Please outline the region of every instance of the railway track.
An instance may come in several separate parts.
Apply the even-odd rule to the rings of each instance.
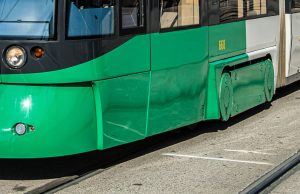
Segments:
[[[274,168],[263,176],[251,184],[246,188],[239,193],[241,194],[254,194],[259,193],[265,190],[285,175],[300,163],[300,150],[295,154],[289,158],[279,165]],[[28,194],[32,194],[45,193],[50,194],[55,193],[68,187],[79,183],[84,180],[101,173],[109,169],[113,165],[109,166],[103,167],[98,166],[88,167],[92,170],[87,171],[85,168],[85,172],[80,172],[76,175],[60,178],[53,181],[47,184],[25,193]],[[121,161],[117,161],[118,164]],[[125,160],[127,159],[129,158],[125,158]]]
[[[286,175],[296,166],[300,163],[300,149],[298,152],[291,157],[286,160],[279,165],[274,168],[270,171],[260,178],[258,179],[243,190],[239,193],[242,194],[254,194],[262,192],[277,181],[282,177],[285,175]]]
[[[141,142],[137,142],[124,147],[118,148],[111,150],[112,154],[108,152],[103,152],[105,153],[100,152],[99,154],[90,154],[93,156],[86,156],[92,158],[92,160],[95,160],[95,157],[99,157],[99,161],[100,162],[96,162],[84,165],[79,169],[79,168],[75,170],[69,175],[62,177],[56,179],[32,190],[25,192],[25,194],[31,194],[50,193],[54,193],[72,185],[80,182],[90,177],[94,176],[107,170],[111,167],[115,165],[129,160],[134,157],[138,157],[139,154],[143,154],[142,151],[145,147],[147,145],[153,146],[153,143],[145,142],[147,143]],[[104,162],[100,158],[112,158]],[[136,146],[139,148],[132,148]],[[85,157],[84,155],[81,157]]]
[[[259,193],[265,190],[285,175],[300,163],[300,150],[295,154],[289,158],[279,165],[274,168],[263,176],[251,184],[246,188],[239,193],[241,194],[254,194]],[[51,194],[59,191],[64,189],[68,187],[79,183],[84,180],[108,170],[110,166],[104,168],[100,168],[96,166],[92,167],[88,167],[92,169],[84,172],[80,172],[76,175],[60,178],[53,181],[47,184],[33,190],[26,192],[26,194],[33,194],[44,193]]]
[[[61,178],[51,182],[45,185],[28,192],[25,193],[28,194],[34,194],[45,193],[49,194],[57,192],[72,185],[76,184],[88,178],[96,175],[108,169],[108,168],[103,169],[101,168],[99,169],[90,171],[81,175],[76,175],[68,177]]]

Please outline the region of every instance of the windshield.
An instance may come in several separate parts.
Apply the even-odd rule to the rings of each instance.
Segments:
[[[0,0],[0,39],[49,39],[54,37],[54,22],[53,24],[54,16],[54,0]]]
[[[68,15],[68,20],[67,24],[68,28],[67,35],[70,38],[78,37],[79,38],[93,36],[98,36],[109,35],[114,34],[114,0],[88,0],[90,1],[82,0],[71,0],[67,2],[69,2]]]

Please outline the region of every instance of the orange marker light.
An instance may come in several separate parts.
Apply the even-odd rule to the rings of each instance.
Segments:
[[[45,53],[44,49],[43,49],[40,47],[34,47],[32,50],[32,55],[33,53],[34,57],[39,58],[43,57]]]

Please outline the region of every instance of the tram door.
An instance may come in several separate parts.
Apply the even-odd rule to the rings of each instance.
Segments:
[[[291,3],[291,37],[291,47],[290,62],[290,66],[289,75],[293,75],[300,72],[300,0],[292,0]]]

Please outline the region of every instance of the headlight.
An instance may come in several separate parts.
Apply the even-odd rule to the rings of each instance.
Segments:
[[[9,67],[16,69],[23,67],[26,62],[27,56],[26,52],[22,47],[18,46],[12,46],[8,48],[5,53],[5,61]]]
[[[19,123],[15,125],[15,132],[19,135],[24,135],[26,132],[26,125],[22,123]]]

